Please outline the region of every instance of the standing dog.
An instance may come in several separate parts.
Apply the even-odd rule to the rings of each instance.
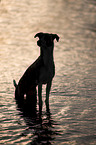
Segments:
[[[15,81],[14,79],[13,83],[14,82],[15,89],[16,87],[15,94],[15,98],[21,100],[21,102],[24,98],[24,95],[26,95],[26,101],[29,97],[35,96],[35,103],[36,101],[36,87],[38,84],[38,89],[39,107],[39,111],[42,111],[42,86],[43,84],[47,84],[46,87],[46,101],[45,99],[46,107],[47,111],[49,111],[49,95],[51,87],[53,76],[54,78],[55,72],[55,68],[53,54],[54,44],[54,40],[55,38],[58,42],[59,40],[59,36],[57,34],[53,34],[45,33],[39,32],[41,33],[37,33],[34,37],[36,38],[37,37],[40,39],[37,42],[37,44],[40,48],[40,55],[36,61],[30,66],[28,68],[25,72],[23,76],[21,78],[18,84],[18,86]]]

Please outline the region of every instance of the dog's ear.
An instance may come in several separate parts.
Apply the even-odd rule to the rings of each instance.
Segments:
[[[59,39],[59,36],[57,34],[53,34],[53,40],[56,39],[58,43]]]
[[[42,37],[43,33],[41,32],[39,33],[37,33],[34,37],[34,38],[39,37],[39,39]]]

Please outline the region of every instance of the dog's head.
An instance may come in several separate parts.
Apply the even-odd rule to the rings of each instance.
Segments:
[[[41,33],[37,33],[34,37],[34,38],[38,37],[40,39],[37,41],[37,45],[40,47],[47,47],[54,46],[54,39],[56,39],[58,43],[59,39],[59,36],[56,34],[52,34],[40,32]]]

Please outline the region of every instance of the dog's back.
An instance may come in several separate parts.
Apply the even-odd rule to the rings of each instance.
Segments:
[[[29,94],[32,89],[33,91],[36,87],[38,83],[38,78],[39,80],[38,76],[40,69],[40,68],[43,64],[43,62],[41,56],[39,56],[37,60],[31,65],[30,65],[23,75],[19,81],[18,86],[15,81],[14,79],[14,85],[16,89],[15,93],[15,97],[18,96],[18,97],[22,96],[23,98],[24,94]],[[34,91],[33,92],[34,94]]]

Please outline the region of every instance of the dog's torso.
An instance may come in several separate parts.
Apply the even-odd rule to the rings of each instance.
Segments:
[[[40,73],[40,69],[43,64],[43,62],[41,56],[39,56],[37,60],[31,65],[30,65],[23,75],[19,81],[18,86],[17,84],[16,91],[17,93],[16,92],[15,95],[17,94],[18,95],[16,96],[21,96],[27,93],[27,91],[28,93],[30,89],[31,91],[33,87],[34,88],[38,85],[39,79],[38,73],[39,75]]]

